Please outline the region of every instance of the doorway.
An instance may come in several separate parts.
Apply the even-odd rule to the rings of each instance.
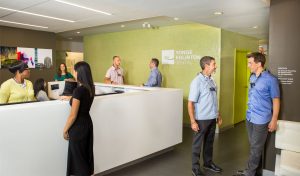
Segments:
[[[77,62],[85,60],[83,58],[83,53],[81,52],[66,52],[66,63],[67,69],[73,76],[74,74],[74,66]]]
[[[248,85],[249,81],[250,71],[247,66],[247,60],[246,55],[252,51],[247,50],[235,49],[235,68],[234,95],[234,124],[236,124],[246,119],[246,115],[248,96]]]

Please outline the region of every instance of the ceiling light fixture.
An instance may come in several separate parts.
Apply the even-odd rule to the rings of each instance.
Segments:
[[[0,20],[0,22],[8,23],[12,24],[16,24],[21,25],[34,27],[47,29],[49,27],[35,25],[23,23],[16,22],[3,20]]]
[[[68,22],[74,23],[75,21],[65,19],[59,18],[54,17],[45,15],[38,14],[24,11],[12,9],[3,7],[0,7],[0,9],[11,11],[25,14],[37,16],[46,18],[58,20]]]
[[[175,21],[179,20],[179,18],[175,17],[174,19]]]
[[[107,15],[113,15],[110,13],[98,10],[83,6],[73,3],[68,2],[66,1],[60,0],[56,0],[54,1],[69,5],[81,8],[92,11],[100,13]]]
[[[215,14],[213,15],[223,15],[224,13],[225,12],[218,11],[213,13]]]
[[[259,26],[254,26],[251,28],[257,29],[258,27]]]
[[[125,26],[126,25],[121,25],[121,28],[124,28]]]
[[[80,34],[79,30],[78,32],[75,33]]]

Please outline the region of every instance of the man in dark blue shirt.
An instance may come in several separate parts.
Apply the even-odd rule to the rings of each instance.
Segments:
[[[264,65],[266,61],[265,55],[259,52],[255,52],[247,55],[248,61],[248,66],[251,72],[249,89],[248,96],[248,108],[246,116],[246,124],[248,132],[248,136],[250,145],[250,153],[248,163],[246,170],[242,171],[238,171],[237,176],[255,176],[258,167],[261,160],[262,153],[266,140],[268,132],[274,132],[277,128],[277,123],[280,105],[280,95],[279,86],[277,78],[273,76],[270,72],[264,69]]]

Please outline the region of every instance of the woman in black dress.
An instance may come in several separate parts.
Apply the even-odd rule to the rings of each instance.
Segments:
[[[75,64],[74,68],[75,72],[74,76],[79,86],[74,90],[71,100],[70,98],[71,111],[64,128],[63,135],[64,139],[69,140],[68,156],[67,165],[67,176],[73,175],[84,176],[94,175],[93,141],[93,125],[91,117],[89,113],[95,94],[95,90],[92,76],[90,67],[88,63],[82,61]]]

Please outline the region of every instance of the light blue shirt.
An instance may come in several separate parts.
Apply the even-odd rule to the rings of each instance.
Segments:
[[[277,78],[274,76],[268,71],[264,71],[257,78],[255,74],[250,75],[250,81],[248,97],[248,108],[246,116],[248,121],[253,123],[256,124],[265,124],[271,121],[273,108],[273,101],[271,101],[275,98],[279,98],[280,96],[279,86]]]
[[[152,69],[149,77],[147,82],[144,85],[144,86],[149,87],[161,87],[162,77],[162,76],[159,70],[156,67]]]
[[[207,120],[214,119],[218,117],[218,110],[217,91],[217,87],[215,81],[210,77],[205,76],[201,73],[199,74],[198,74],[196,78],[194,78],[190,86],[189,101],[193,102],[194,104],[194,115],[196,120]]]

